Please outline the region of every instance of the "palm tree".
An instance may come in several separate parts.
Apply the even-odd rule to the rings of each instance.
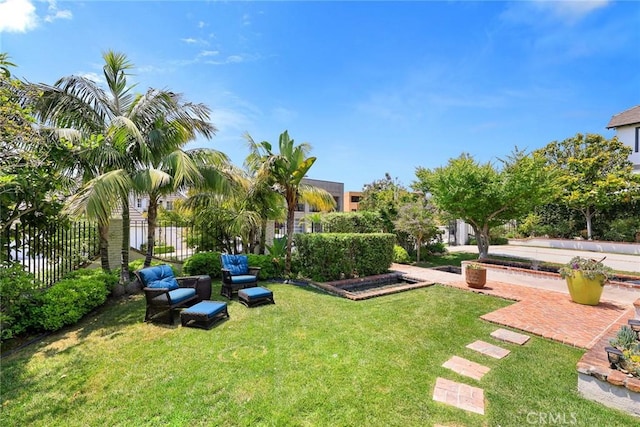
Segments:
[[[123,285],[129,281],[128,265],[129,253],[129,210],[128,195],[134,187],[132,176],[140,169],[152,162],[154,149],[164,153],[170,151],[160,145],[154,147],[145,132],[150,132],[159,119],[177,123],[176,130],[191,135],[198,133],[209,139],[216,130],[208,121],[209,111],[204,105],[184,103],[180,95],[169,91],[150,89],[142,95],[132,94],[133,85],[129,85],[127,77],[133,66],[123,53],[108,51],[102,55],[105,62],[103,69],[107,90],[103,90],[96,82],[81,76],[63,77],[52,86],[39,85],[42,95],[36,110],[42,121],[64,129],[59,135],[80,144],[79,156],[75,171],[81,170],[83,190],[68,204],[77,211],[82,210],[89,218],[95,218],[103,228],[108,226],[111,215],[118,204],[122,210],[123,232],[120,281]],[[109,243],[101,241],[101,250]],[[120,200],[116,204],[114,197]]]
[[[307,142],[296,146],[286,130],[279,137],[278,153],[272,152],[272,146],[267,140],[257,144],[247,133],[246,137],[250,148],[250,162],[256,164],[261,163],[256,175],[258,180],[262,181],[285,199],[287,207],[287,243],[285,263],[285,274],[291,274],[291,256],[292,236],[294,227],[295,209],[300,200],[322,210],[330,210],[335,208],[335,201],[330,193],[320,188],[302,183],[303,179],[316,160],[316,157],[306,157],[312,148]]]
[[[159,202],[161,196],[178,192],[191,187],[204,189],[220,194],[231,194],[231,178],[228,174],[230,167],[229,159],[226,155],[218,151],[207,149],[200,149],[187,151],[177,148],[185,144],[191,136],[188,132],[170,132],[175,123],[164,123],[165,126],[158,126],[149,134],[151,139],[164,141],[159,145],[165,148],[174,147],[174,151],[167,153],[154,149],[155,142],[151,147],[152,157],[147,168],[135,172],[132,177],[134,190],[140,194],[145,194],[150,198],[147,213],[148,230],[147,239],[147,250],[144,266],[149,267],[153,254]]]

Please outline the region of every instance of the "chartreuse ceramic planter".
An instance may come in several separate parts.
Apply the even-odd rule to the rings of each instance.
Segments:
[[[597,275],[594,279],[590,279],[584,276],[580,270],[574,270],[572,276],[567,276],[566,280],[571,298],[574,302],[585,305],[590,305],[594,306],[599,304],[604,287],[604,283],[607,278],[603,275]]]

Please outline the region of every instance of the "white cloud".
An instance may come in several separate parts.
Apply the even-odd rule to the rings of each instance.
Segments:
[[[533,1],[510,2],[500,17],[506,21],[518,24],[526,24],[536,26],[543,24],[549,24],[561,21],[567,24],[574,24],[593,12],[607,6],[611,3],[610,0],[583,0],[579,1],[569,0],[556,1],[540,0]]]
[[[103,76],[100,75],[94,72],[88,72],[84,73],[80,73],[79,75],[96,83],[101,84],[106,84],[106,81]]]
[[[198,56],[202,57],[211,56],[217,56],[219,53],[219,51],[205,50],[204,50],[200,52]]]
[[[204,21],[199,21],[198,24],[198,28],[204,28],[206,24]]]
[[[208,45],[209,43],[205,40],[197,38],[189,37],[185,38],[182,38],[181,41],[186,42],[184,43],[190,44],[197,45],[195,44],[202,45]]]
[[[38,17],[36,13],[36,9],[32,2],[28,0],[0,0],[0,32],[17,32],[22,33],[33,29],[38,26]]]
[[[73,16],[71,10],[60,10],[58,9],[56,0],[49,0],[48,12],[44,19],[47,22],[52,22],[58,19],[72,19]]]
[[[544,11],[548,11],[560,19],[571,21],[571,22],[579,20],[590,13],[596,10],[607,6],[611,2],[608,0],[588,0],[576,1],[572,0],[558,1],[537,0],[535,3],[538,8]]]

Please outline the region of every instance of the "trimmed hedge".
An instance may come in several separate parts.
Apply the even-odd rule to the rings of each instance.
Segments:
[[[182,274],[186,276],[201,275],[208,275],[213,279],[222,279],[221,271],[220,252],[199,252],[190,257],[183,263]]]
[[[377,233],[384,229],[383,225],[383,221],[379,213],[363,211],[364,212],[334,212],[323,215],[321,221],[323,231],[329,233]]]
[[[2,332],[0,336],[2,340],[8,339],[27,332],[54,331],[66,325],[74,324],[93,309],[103,304],[111,290],[118,282],[117,274],[105,273],[99,269],[80,269],[67,274],[64,278],[46,290],[38,289],[33,276],[25,271],[18,264],[0,270],[0,295],[1,305],[0,318]]]
[[[21,334],[34,327],[34,321],[33,310],[35,306],[35,297],[42,292],[36,288],[35,276],[25,271],[21,265],[16,263],[10,266],[2,265],[0,269],[0,340],[5,340]]]
[[[302,275],[316,281],[329,281],[380,274],[387,272],[394,258],[394,249],[395,235],[387,233],[313,233],[309,234],[296,234],[294,238]]]
[[[74,271],[45,291],[39,299],[40,304],[34,309],[35,320],[40,328],[49,331],[54,331],[68,325],[76,323],[85,315],[95,308],[103,304],[111,290],[118,282],[117,276],[113,274],[108,274],[98,269],[84,269]]]

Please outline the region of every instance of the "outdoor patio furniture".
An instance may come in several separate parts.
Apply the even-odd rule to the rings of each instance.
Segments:
[[[199,301],[196,289],[199,280],[199,276],[184,277],[175,277],[171,268],[168,264],[161,265],[144,268],[135,272],[134,273],[142,285],[146,300],[146,308],[145,321],[152,321],[161,314],[168,312],[169,318],[169,323],[173,325],[173,311],[181,308],[188,307]]]
[[[248,257],[244,255],[221,254],[222,276],[223,281],[221,291],[221,295],[231,299],[234,292],[244,288],[255,286],[257,283],[260,267],[249,267],[248,262]]]
[[[257,305],[264,304],[268,303],[275,304],[273,293],[272,291],[263,287],[253,287],[249,288],[242,289],[238,291],[238,298],[241,303],[248,307],[252,307]]]
[[[215,322],[229,316],[226,302],[212,301],[202,301],[190,307],[185,309],[180,313],[181,323],[183,327],[196,327],[204,329],[210,329]]]

